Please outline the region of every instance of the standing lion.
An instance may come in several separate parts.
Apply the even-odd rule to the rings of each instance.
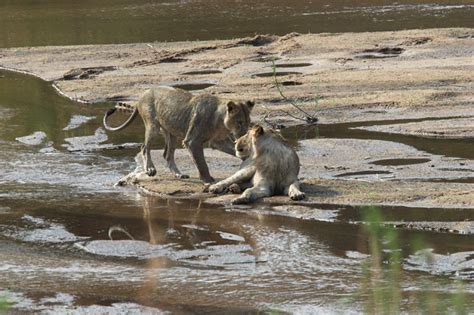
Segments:
[[[230,154],[235,154],[232,141],[229,136],[239,137],[246,133],[250,124],[250,113],[254,105],[253,101],[241,102],[222,99],[206,93],[195,95],[180,89],[162,86],[146,91],[134,105],[130,106],[119,104],[106,113],[103,120],[104,127],[108,130],[115,131],[125,128],[139,113],[145,125],[145,140],[141,151],[144,159],[146,172],[150,176],[156,175],[156,170],[151,159],[150,148],[153,141],[161,130],[164,135],[165,141],[164,157],[171,172],[178,178],[188,178],[189,176],[181,173],[175,163],[174,154],[179,139],[183,139],[183,145],[189,150],[194,163],[198,169],[201,180],[207,183],[215,182],[210,174],[203,152],[204,144],[209,143],[214,148]],[[125,123],[117,127],[110,127],[107,122],[108,118],[117,109],[123,109],[132,113]]]

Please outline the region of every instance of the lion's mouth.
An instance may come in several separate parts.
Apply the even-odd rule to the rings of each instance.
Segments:
[[[239,151],[236,151],[236,156],[241,159],[244,160],[249,156],[244,155],[243,152]]]

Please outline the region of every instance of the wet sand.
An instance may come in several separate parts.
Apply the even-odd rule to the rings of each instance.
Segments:
[[[473,174],[474,162],[470,160],[431,155],[414,149],[408,146],[383,141],[344,139],[315,139],[302,141],[298,152],[302,166],[300,173],[302,189],[307,195],[306,200],[296,202],[290,200],[288,196],[277,196],[263,199],[265,203],[274,204],[303,205],[312,206],[321,204],[399,206],[435,208],[474,208],[474,184],[462,182],[466,173]],[[162,150],[154,151],[153,159],[158,172],[157,176],[149,177],[139,169],[137,175],[129,180],[143,191],[165,198],[182,198],[203,199],[212,204],[228,204],[236,195],[217,196],[204,192],[206,186],[198,180],[198,174],[187,152],[183,149],[176,152],[176,161],[183,173],[191,175],[191,179],[181,180],[175,179],[166,168],[162,156]],[[209,148],[205,153],[210,168],[214,177],[219,180],[231,175],[238,170],[241,160]],[[429,162],[400,166],[375,166],[373,162],[385,160],[397,153],[401,156],[424,158]],[[140,164],[142,159],[138,155],[137,160]],[[369,158],[365,150],[371,153]],[[444,182],[450,179],[454,182]]]
[[[304,124],[301,120],[291,118],[282,111],[299,116],[289,100],[294,101],[324,124],[401,120],[397,123],[362,127],[384,133],[408,134],[417,137],[464,139],[467,151],[471,149],[474,130],[473,118],[472,61],[473,30],[465,28],[366,33],[320,34],[290,34],[283,36],[259,35],[255,37],[220,41],[41,47],[0,49],[0,67],[33,74],[51,82],[61,94],[80,102],[121,101],[131,103],[146,89],[158,85],[182,87],[197,92],[202,89],[225,98],[252,99],[258,104],[252,119],[261,123],[265,114],[268,121],[286,126]],[[302,160],[302,182],[309,199],[294,204],[398,205],[423,207],[474,208],[474,168],[471,158],[433,156],[423,151],[402,147],[396,142],[359,141],[355,139],[337,142],[319,139],[301,143],[298,151]],[[161,160],[161,152],[156,151],[156,165],[160,167],[155,180],[142,176],[132,181],[144,191],[168,198],[206,198],[213,203],[226,204],[232,196],[217,197],[202,193],[203,185],[197,180],[195,170],[186,152],[177,150],[178,164],[192,175],[192,180],[180,181],[170,178]],[[238,168],[239,160],[210,150],[206,155],[215,178],[223,178]],[[415,163],[408,166],[375,166],[368,163],[393,158],[398,159],[429,159],[428,163]],[[281,97],[275,85],[271,59],[276,59],[278,80],[287,99]],[[266,203],[288,203],[288,197],[265,198]],[[406,119],[420,119],[416,122],[402,123]]]

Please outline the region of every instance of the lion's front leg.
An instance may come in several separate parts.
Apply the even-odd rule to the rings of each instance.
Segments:
[[[250,181],[245,181],[247,182],[242,182],[238,184],[236,183],[231,184],[227,189],[228,193],[235,194],[240,194],[245,190],[252,187],[252,182]]]
[[[213,193],[220,194],[218,193],[223,193],[229,186],[235,183],[238,183],[248,181],[253,177],[255,173],[255,169],[253,166],[249,166],[236,172],[235,174],[217,183],[210,186],[208,190]]]
[[[197,168],[199,172],[200,179],[205,183],[211,183],[215,181],[213,177],[210,174],[208,166],[205,160],[204,154],[203,143],[200,141],[191,141],[185,140],[186,146],[191,154],[193,161]]]
[[[261,183],[251,188],[247,189],[246,189],[242,195],[232,200],[232,204],[245,204],[250,203],[258,199],[265,197],[271,196],[271,191],[269,186],[264,183]]]

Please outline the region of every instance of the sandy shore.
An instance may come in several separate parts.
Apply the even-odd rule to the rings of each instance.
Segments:
[[[368,33],[323,34],[290,34],[281,37],[261,35],[249,38],[220,41],[50,47],[0,49],[0,67],[30,73],[52,82],[59,92],[74,100],[90,103],[106,101],[133,102],[144,90],[157,85],[168,85],[190,89],[207,86],[206,91],[226,98],[253,99],[258,103],[252,120],[260,122],[265,114],[270,121],[287,125],[302,124],[300,120],[291,118],[282,111],[300,115],[288,101],[296,102],[307,112],[318,117],[323,124],[417,119],[421,121],[362,127],[369,130],[431,138],[466,139],[468,145],[474,137],[473,62],[474,29],[457,28]],[[308,193],[308,199],[292,205],[337,204],[365,204],[455,208],[474,208],[474,183],[461,179],[474,177],[474,161],[433,155],[393,142],[367,140],[363,143],[354,139],[318,139],[301,142],[299,148],[302,164],[303,189]],[[180,181],[171,179],[155,151],[159,175],[153,179],[139,176],[131,181],[145,191],[165,197],[205,198],[214,203],[227,203],[231,196],[212,196],[202,193],[203,185],[196,180]],[[223,178],[238,168],[239,160],[208,150],[207,155],[211,170],[216,177]],[[393,157],[427,159],[426,163],[401,166],[375,166],[369,163]],[[197,175],[185,151],[178,149],[178,165],[193,176]],[[278,80],[287,99],[281,97],[274,83],[271,59],[276,59]],[[271,203],[288,203],[288,197],[273,197],[264,201]],[[446,118],[438,120],[422,121],[426,118]]]
[[[289,34],[283,37],[263,35],[249,38],[221,41],[160,43],[146,43],[114,45],[68,46],[0,49],[0,67],[29,72],[51,82],[66,96],[82,102],[96,102],[108,100],[133,101],[147,88],[162,84],[188,88],[192,85],[212,85],[205,90],[227,98],[254,99],[257,103],[256,120],[270,110],[274,119],[289,120],[279,109],[294,111],[289,102],[281,98],[274,84],[270,59],[277,58],[279,81],[283,85],[284,94],[318,117],[324,123],[434,117],[473,116],[473,102],[472,75],[474,68],[472,60],[473,29],[453,29],[436,29],[389,32],[329,34]],[[449,137],[474,137],[472,118],[466,125],[464,121],[455,131],[440,123],[439,129],[447,128]],[[411,133],[420,134],[433,126],[412,127]],[[437,132],[436,136],[443,136],[444,132]]]
[[[474,161],[465,159],[451,158],[424,153],[408,146],[384,141],[344,139],[313,139],[300,142],[298,152],[301,164],[300,178],[303,184],[302,188],[307,194],[306,200],[299,202],[290,201],[287,196],[278,196],[264,199],[268,203],[302,205],[334,204],[349,205],[369,205],[451,208],[474,208],[474,184],[463,183],[462,180],[466,174],[474,169]],[[179,180],[173,178],[163,162],[161,150],[154,151],[153,157],[154,163],[157,167],[158,175],[151,178],[144,174],[131,178],[129,182],[135,184],[144,191],[166,198],[204,198],[211,203],[228,203],[235,195],[217,196],[204,192],[205,185],[198,180],[198,174],[185,149],[181,149],[176,151],[176,161],[183,173],[191,175],[191,179]],[[241,160],[218,151],[207,149],[205,153],[212,174],[218,179],[223,179],[238,170]],[[421,163],[401,166],[381,165],[373,164],[391,158],[394,154],[419,159]],[[142,158],[136,157],[139,164]],[[370,158],[366,155],[370,151]]]

